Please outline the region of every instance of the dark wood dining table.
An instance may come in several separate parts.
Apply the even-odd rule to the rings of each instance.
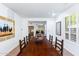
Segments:
[[[57,50],[52,46],[54,45],[51,45],[49,41],[47,39],[39,40],[38,40],[34,38],[31,39],[31,40],[23,50],[20,54],[17,55],[20,56],[59,56],[59,54]]]

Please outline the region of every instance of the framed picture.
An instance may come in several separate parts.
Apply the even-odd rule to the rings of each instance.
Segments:
[[[56,35],[62,36],[61,35],[61,22],[57,22],[56,25]]]
[[[15,36],[15,21],[14,20],[7,17],[1,16],[0,17],[0,41],[8,40],[9,39]]]

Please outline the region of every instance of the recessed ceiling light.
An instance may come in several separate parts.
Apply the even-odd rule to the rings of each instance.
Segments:
[[[56,13],[52,13],[52,16],[56,16]]]

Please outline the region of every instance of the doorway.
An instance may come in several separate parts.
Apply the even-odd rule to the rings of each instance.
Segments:
[[[33,35],[34,37],[34,26],[28,26],[28,31],[29,33],[28,34],[30,39]]]

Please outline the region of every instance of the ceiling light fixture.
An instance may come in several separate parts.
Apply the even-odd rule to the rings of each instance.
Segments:
[[[56,16],[56,13],[52,13],[52,16]]]

